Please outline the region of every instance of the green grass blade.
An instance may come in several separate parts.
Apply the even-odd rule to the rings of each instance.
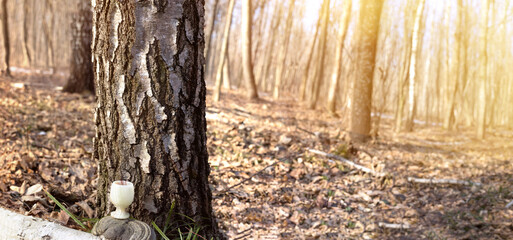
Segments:
[[[173,201],[167,216],[166,219],[165,224],[163,230],[164,233],[166,233],[170,225],[172,213],[173,213],[175,206],[175,201]]]
[[[181,230],[179,228],[177,229],[179,233],[179,235],[181,240],[183,240],[183,238]]]
[[[176,213],[179,215],[188,219],[193,223],[195,223],[195,220],[192,218],[186,215],[180,213]]]
[[[194,230],[190,229],[189,230],[186,240],[192,240],[193,235],[193,231]]]
[[[159,233],[164,240],[169,240],[169,239],[156,224],[153,220],[152,222],[151,222],[156,231]]]
[[[80,226],[84,229],[88,231],[91,231],[80,221],[79,221],[77,217],[73,214],[63,205],[52,195],[47,191],[45,189],[44,191],[51,200],[55,202],[57,206],[67,214]]]

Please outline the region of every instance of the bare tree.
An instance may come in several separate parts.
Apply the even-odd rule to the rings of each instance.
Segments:
[[[228,51],[227,52],[230,31],[232,19],[232,16],[235,0],[230,0],[227,12],[225,21],[225,25],[222,37],[222,43],[220,53],[220,57],[217,68],[216,72],[215,85],[215,89],[213,95],[213,99],[215,102],[219,101],[220,97],[221,86],[223,75],[223,70],[225,66],[228,67],[228,61],[225,61]]]
[[[481,3],[479,25],[479,40],[478,44],[479,58],[478,74],[479,88],[478,93],[477,116],[477,138],[483,139],[485,135],[486,115],[486,106],[487,102],[486,99],[487,75],[488,77],[487,66],[488,62],[487,43],[488,21],[489,1],[487,0],[482,0]]]
[[[23,30],[23,35],[22,46],[24,58],[24,61],[26,66],[30,66],[32,62],[31,54],[28,46],[28,17],[30,13],[30,9],[29,5],[28,0],[24,0],[23,3]]]
[[[7,0],[2,0],[2,20],[3,36],[5,56],[4,60],[5,66],[4,72],[6,76],[11,76],[10,67],[10,47],[9,30],[8,17]]]
[[[70,76],[67,83],[63,88],[63,91],[68,92],[79,92],[87,91],[94,92],[94,83],[93,68],[91,60],[92,23],[92,18],[91,3],[88,1],[78,1],[77,12],[74,16],[71,25],[72,42],[71,40],[72,55],[70,59]]]
[[[312,93],[311,97],[309,101],[308,108],[314,109],[317,103],[321,85],[324,77],[325,62],[326,56],[326,47],[327,29],[329,22],[329,14],[330,0],[324,0],[322,8],[323,8],[322,15],[323,17],[319,42],[319,60],[316,65],[317,73],[313,80],[312,89]]]
[[[242,53],[243,73],[243,77],[246,83],[247,90],[247,94],[248,98],[253,99],[258,98],[258,94],[256,86],[254,74],[253,70],[252,59],[251,29],[252,16],[251,5],[252,0],[243,0],[242,9]]]
[[[211,49],[211,44],[215,27],[215,20],[217,15],[217,11],[219,0],[214,0],[213,5],[212,13],[208,24],[208,32],[209,32],[207,40],[205,46],[207,52],[206,53],[206,59],[210,59]]]
[[[449,71],[452,76],[448,79],[450,84],[452,82],[452,89],[448,87],[448,91],[449,97],[448,106],[445,113],[443,123],[443,128],[448,129],[452,129],[454,125],[454,113],[457,91],[458,93],[459,84],[460,68],[459,70],[460,62],[460,55],[461,27],[460,23],[461,19],[462,11],[462,0],[458,0],[458,4],[456,5],[457,11],[457,15],[455,19],[456,22],[453,24],[454,28],[454,37],[453,46],[449,48],[451,51],[449,65]]]
[[[276,68],[275,75],[275,83],[273,93],[273,98],[278,100],[283,74],[283,69],[285,64],[290,36],[291,33],[293,14],[295,0],[289,0],[288,6],[289,10],[285,27],[285,32],[282,36],[282,41],[280,45],[280,49],[278,59],[278,64]]]
[[[345,0],[343,6],[342,11],[342,15],[340,19],[340,23],[338,31],[339,31],[337,39],[335,62],[334,61],[335,66],[332,75],[330,85],[328,92],[328,99],[327,108],[331,113],[335,113],[336,103],[336,93],[338,88],[338,84],[340,76],[342,60],[344,45],[345,36],[347,31],[347,27],[349,23],[351,10],[352,0]]]
[[[321,21],[322,19],[322,14],[320,14],[320,15],[315,28],[315,32],[313,38],[311,46],[309,48],[310,50],[308,56],[306,65],[302,74],[302,76],[299,91],[299,100],[304,101],[306,96],[306,88],[308,80],[308,78],[310,70],[316,44],[319,30]]]
[[[357,34],[356,35],[359,46],[357,59],[358,65],[356,77],[353,84],[353,88],[351,99],[352,100],[348,110],[350,117],[349,128],[352,138],[356,140],[364,140],[368,138],[371,128],[372,85],[372,80],[374,73],[375,58],[381,12],[383,0],[362,0],[360,3],[360,9]]]
[[[403,43],[404,45],[402,53],[400,62],[400,66],[398,70],[398,77],[399,77],[397,82],[398,90],[396,102],[395,120],[395,124],[394,128],[395,132],[399,132],[401,130],[402,126],[404,107],[406,100],[406,89],[408,82],[408,73],[411,56],[410,57],[411,45],[411,39],[410,34],[411,24],[409,20],[410,16],[409,14],[413,11],[413,1],[407,1],[406,5],[404,9],[404,13],[403,32],[404,30],[403,39]]]
[[[281,20],[282,8],[282,4],[277,3],[279,6],[277,11],[277,16],[274,16],[271,21],[270,28],[269,32],[270,36],[264,56],[264,61],[261,67],[259,81],[258,79],[259,85],[262,89],[266,90],[266,86],[268,82],[267,80],[267,76],[272,64],[273,55],[275,43],[275,38],[278,34],[279,27]]]
[[[135,184],[135,198],[130,210],[132,216],[147,223],[153,221],[163,227],[169,211],[173,205],[173,226],[169,229],[176,229],[193,219],[201,229],[198,233],[208,239],[221,238],[213,215],[208,177],[210,171],[206,141],[205,99],[206,89],[204,78],[203,1],[136,1],[96,0],[93,6],[93,41],[92,46],[97,102],[95,113],[96,133],[94,144],[94,158],[98,159],[99,168],[98,173],[97,210],[100,216],[107,214],[113,208],[108,201],[109,184],[115,180],[129,180]]]
[[[230,69],[230,64],[229,51],[226,51],[226,57],[225,55],[226,60],[224,61],[223,70],[223,76],[222,80],[223,88],[226,89],[231,89]]]
[[[43,31],[46,43],[47,54],[48,62],[47,60],[47,65],[52,71],[53,72],[55,67],[54,54],[54,50],[53,45],[54,43],[52,35],[52,31],[54,23],[54,15],[53,1],[49,0],[45,0],[45,13],[46,13],[44,17],[49,16],[50,20],[48,21],[45,19],[42,21]]]
[[[412,131],[414,122],[414,115],[416,106],[415,97],[415,80],[417,68],[416,61],[418,49],[418,45],[420,32],[420,24],[425,0],[420,0],[418,3],[416,12],[415,19],[411,41],[411,45],[410,60],[408,76],[408,112],[405,126],[407,131]]]

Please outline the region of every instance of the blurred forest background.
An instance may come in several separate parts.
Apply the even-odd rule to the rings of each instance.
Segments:
[[[426,125],[433,124],[449,129],[473,127],[480,138],[484,136],[481,129],[513,126],[513,110],[508,106],[513,100],[513,87],[512,74],[507,68],[512,63],[511,18],[512,4],[508,1],[480,1],[472,0],[436,1],[413,1],[389,0],[382,6],[375,60],[372,80],[372,108],[374,133],[378,132],[381,118],[394,119],[394,130],[414,130],[413,122]],[[222,80],[224,88],[246,88],[252,95],[256,91],[265,97],[267,93],[274,98],[293,98],[305,102],[305,106],[311,109],[323,109],[344,114],[351,103],[351,90],[361,67],[356,59],[360,51],[358,37],[359,1],[315,1],[311,0],[283,1],[253,0],[250,21],[251,56],[250,65],[256,89],[247,84],[243,72],[243,39],[246,33],[242,31],[242,1],[206,0],[205,29],[206,82],[219,86]],[[76,1],[44,0],[11,0],[6,2],[8,15],[11,61],[14,72],[26,68],[65,72],[69,69],[71,54],[71,22],[78,13]],[[4,60],[6,51],[1,51],[0,56]],[[325,9],[321,8],[322,4],[330,5]],[[4,49],[5,42],[1,41],[0,46]]]
[[[10,63],[15,72],[19,68],[27,68],[63,71],[68,69],[71,52],[71,32],[70,28],[72,19],[77,12],[77,1],[53,0],[46,0],[42,1],[34,0],[28,0],[14,1],[11,0],[7,1],[2,1],[2,12],[5,3],[7,10],[7,16],[10,44]],[[4,30],[2,30],[2,50],[1,55],[3,70],[5,67],[5,43],[3,38]]]
[[[407,235],[417,238],[441,239],[466,237],[507,239],[513,235],[513,225],[507,222],[513,215],[513,210],[504,207],[513,197],[510,185],[513,126],[513,72],[507,67],[513,65],[513,4],[508,0],[386,0],[205,0],[205,80],[208,86],[207,117],[216,213],[231,237],[247,237],[246,229],[252,229],[254,236],[273,234],[286,238],[302,236],[323,237],[391,238]],[[88,1],[68,0],[1,0],[0,68],[4,74],[11,72],[10,82],[27,81],[22,90],[16,85],[2,86],[13,91],[38,91],[36,85],[30,85],[30,75],[38,75],[38,84],[52,82],[53,86],[73,92],[93,92],[93,76],[87,60],[91,53],[85,50],[90,43],[91,21]],[[53,96],[56,100],[37,100],[81,116],[71,126],[81,128],[79,136],[66,146],[80,148],[69,158],[90,160],[90,140],[94,134],[92,116],[94,97],[75,97],[51,89],[36,96]],[[362,176],[341,166],[340,162],[319,157],[306,149],[318,149],[371,168]],[[38,128],[31,133],[20,122],[20,132],[36,143],[42,136],[29,135],[52,131]],[[53,147],[41,155],[58,159],[62,149]],[[83,199],[93,190],[89,187],[76,199],[62,195],[70,204]],[[8,186],[22,184],[22,175],[3,182]],[[275,183],[270,189],[247,189],[263,187],[258,182]],[[240,180],[245,189],[227,192]],[[62,132],[58,141],[65,141],[75,135]],[[69,120],[59,114],[57,122]],[[85,173],[86,178],[93,179],[93,173]],[[4,138],[13,134],[4,129]],[[434,185],[423,185],[421,178]],[[27,144],[23,136],[20,145]],[[13,102],[3,101],[4,107]]]

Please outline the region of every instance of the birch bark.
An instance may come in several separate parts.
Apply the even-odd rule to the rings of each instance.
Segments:
[[[204,2],[187,0],[122,1],[118,0],[93,0],[93,41],[92,46],[97,102],[95,114],[96,129],[94,157],[99,160],[97,208],[100,216],[104,216],[114,209],[108,201],[108,190],[113,180],[129,180],[135,184],[135,199],[129,210],[134,218],[149,223],[154,220],[159,226],[163,226],[171,206],[175,204],[172,217],[175,229],[190,217],[201,227],[200,234],[208,239],[212,237],[221,238],[212,212],[211,195],[208,180],[210,170],[206,145],[205,99],[206,89],[204,78]]]

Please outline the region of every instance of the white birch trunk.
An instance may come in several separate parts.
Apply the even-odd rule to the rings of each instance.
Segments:
[[[32,240],[30,239],[38,240],[42,239],[63,240],[73,239],[78,240],[98,240],[101,238],[91,234],[73,229],[68,228],[53,222],[46,221],[41,219],[23,215],[1,208],[0,209],[0,240],[11,240],[15,239],[24,240]]]
[[[425,0],[421,0],[418,4],[412,36],[412,46],[410,58],[409,75],[408,101],[408,111],[406,129],[407,131],[411,131],[413,127],[414,122],[413,121],[415,109],[415,86],[416,66],[416,62],[418,46],[419,35],[420,23],[421,18]]]

